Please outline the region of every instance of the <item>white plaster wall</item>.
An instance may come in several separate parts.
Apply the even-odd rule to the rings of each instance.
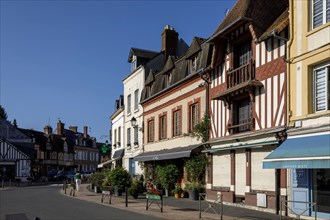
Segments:
[[[218,153],[213,155],[213,186],[230,187],[230,176],[231,178],[230,171],[230,156],[229,151],[222,151]]]
[[[275,189],[275,170],[273,169],[263,169],[262,166],[263,162],[262,162],[264,158],[272,152],[275,148],[276,147],[266,146],[265,147],[259,148],[253,148],[251,151],[251,189],[254,190],[265,190],[274,191]]]
[[[145,76],[145,70],[143,66],[141,66],[137,69],[129,76],[123,80],[124,88],[124,102],[125,106],[124,117],[124,128],[125,126],[124,135],[124,141],[125,145],[123,146],[125,149],[124,162],[123,166],[129,171],[129,158],[135,157],[142,152],[143,144],[143,135],[142,131],[143,119],[143,108],[139,103],[137,111],[134,109],[135,99],[135,94],[134,94],[137,89],[139,90],[139,101],[140,103],[141,94],[144,86]],[[134,129],[131,125],[131,120],[134,116],[137,120],[138,132],[138,145],[134,146]],[[131,127],[131,146],[127,148],[127,129]],[[127,97],[130,93],[131,97],[131,111],[128,115],[127,110]],[[142,172],[137,163],[135,165],[135,174],[141,174]]]
[[[245,149],[239,149],[241,150],[236,150],[235,155],[235,194],[238,195],[245,195],[246,185],[246,158]]]

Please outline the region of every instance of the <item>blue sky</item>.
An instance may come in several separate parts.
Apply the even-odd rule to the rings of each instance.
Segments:
[[[19,127],[30,128],[41,131],[48,123],[55,129],[59,117],[67,129],[70,126],[78,126],[78,131],[83,132],[83,126],[90,126],[89,134],[102,143],[107,139],[104,135],[109,135],[110,123],[109,117],[114,111],[114,105],[115,101],[123,91],[122,79],[130,73],[130,65],[127,61],[130,48],[134,47],[158,51],[161,47],[161,33],[166,24],[170,24],[179,34],[179,38],[184,39],[190,46],[193,36],[208,38],[213,33],[224,17],[226,9],[230,9],[234,4],[235,0],[191,1],[182,0],[158,1],[129,1],[125,0],[117,1],[108,0],[84,1],[73,0],[63,1],[52,0],[38,1],[9,1],[1,0],[0,43],[1,56],[0,61],[0,103],[6,110],[9,120],[16,119]]]

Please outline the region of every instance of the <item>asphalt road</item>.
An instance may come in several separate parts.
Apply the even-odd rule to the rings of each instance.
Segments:
[[[60,193],[61,185],[50,185],[46,186],[18,187],[6,190],[0,191],[0,220],[33,220],[38,217],[42,220],[88,220],[123,219],[157,219],[154,217],[148,216],[106,206],[100,204],[96,204],[61,195]]]

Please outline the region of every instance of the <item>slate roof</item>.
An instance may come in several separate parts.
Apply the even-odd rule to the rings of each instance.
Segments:
[[[241,22],[247,22],[251,21],[253,25],[254,30],[256,34],[258,40],[265,32],[274,22],[288,7],[289,1],[287,0],[278,0],[274,1],[264,0],[238,0],[236,3],[223,20],[216,30],[212,35],[208,41],[213,41],[218,35],[224,35]]]
[[[36,156],[34,146],[34,144],[29,142],[9,142],[11,143],[21,151],[25,154],[32,160],[36,159],[35,156]]]
[[[156,56],[159,52],[157,52],[149,50],[142,49],[136,48],[131,48],[130,53],[129,51],[128,62],[132,62],[133,56],[134,55],[138,57],[147,59],[151,59]]]
[[[289,9],[287,8],[275,21],[262,35],[259,40],[260,40],[267,38],[274,30],[277,33],[281,32],[289,23]]]
[[[153,72],[153,76],[149,76],[146,81],[145,86],[151,86],[151,91],[149,97],[146,91],[146,87],[144,87],[141,97],[141,103],[146,101],[169,89],[174,87],[184,81],[197,74],[195,73],[187,75],[187,71],[188,63],[189,56],[188,51],[192,51],[190,53],[197,54],[198,65],[197,68],[198,69],[206,68],[210,63],[211,54],[212,50],[212,46],[208,43],[206,43],[204,39],[195,37],[193,40],[191,45],[187,51],[185,55],[180,58],[175,58],[177,57],[171,56],[168,60],[162,71],[156,72],[158,73]],[[164,83],[164,76],[165,72],[167,74],[171,73],[171,79],[170,86],[166,88],[163,87]]]

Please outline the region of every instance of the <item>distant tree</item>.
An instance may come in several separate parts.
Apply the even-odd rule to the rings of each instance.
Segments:
[[[7,120],[7,112],[6,114],[5,108],[0,105],[0,119],[4,119]]]
[[[15,126],[17,129],[17,122],[15,118],[13,121],[14,128]]]

